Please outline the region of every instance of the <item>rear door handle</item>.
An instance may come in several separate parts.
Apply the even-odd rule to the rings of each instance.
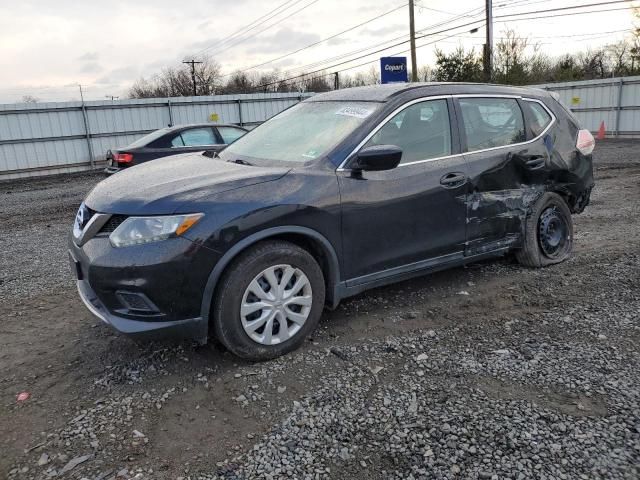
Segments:
[[[467,179],[466,175],[462,173],[458,172],[452,172],[447,174],[446,174],[440,179],[440,183],[443,187],[448,188],[455,188],[463,185],[466,183]]]
[[[535,170],[540,169],[544,167],[546,163],[545,157],[541,156],[536,156],[528,159],[525,163],[528,169],[533,170]]]

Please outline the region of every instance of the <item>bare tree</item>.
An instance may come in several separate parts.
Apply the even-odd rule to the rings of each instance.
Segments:
[[[504,32],[504,36],[496,45],[494,51],[494,75],[497,82],[516,85],[526,84],[528,75],[527,69],[526,52],[530,45],[529,39],[525,37],[519,37],[513,29],[509,29]]]
[[[607,71],[607,54],[605,49],[590,50],[590,49],[585,52],[578,54],[576,57],[585,79],[590,79],[605,78]]]
[[[158,97],[193,96],[193,83],[191,75],[190,67],[185,65],[177,68],[165,68],[162,72],[147,79],[143,78],[139,79],[129,90],[128,95],[131,98],[149,98]],[[209,95],[215,93],[221,76],[221,67],[216,61],[210,58],[204,58],[202,64],[198,64],[196,68],[196,89],[199,95]]]
[[[22,103],[37,103],[41,100],[36,97],[31,95],[24,95],[21,100]]]
[[[623,40],[607,46],[607,51],[610,57],[612,72],[612,76],[616,75],[620,76],[627,75],[630,69],[630,53],[631,45],[626,41]]]
[[[431,81],[432,71],[432,70],[429,66],[425,65],[422,66],[418,68],[418,79],[419,81],[426,82]]]
[[[197,90],[200,95],[212,95],[216,93],[216,89],[219,84],[221,75],[221,68],[220,64],[212,59],[205,59],[202,64],[196,64],[195,72],[197,83]]]

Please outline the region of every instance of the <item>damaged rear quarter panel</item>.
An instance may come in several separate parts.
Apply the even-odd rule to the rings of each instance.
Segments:
[[[523,238],[525,221],[532,207],[545,192],[552,191],[562,194],[570,204],[585,188],[590,176],[591,162],[586,162],[576,157],[575,146],[571,146],[566,140],[559,139],[572,136],[558,130],[562,127],[555,123],[543,136],[531,142],[480,152],[472,152],[465,155],[469,170],[469,190],[464,200],[467,206],[467,241],[464,254],[473,255],[503,248],[520,247]]]

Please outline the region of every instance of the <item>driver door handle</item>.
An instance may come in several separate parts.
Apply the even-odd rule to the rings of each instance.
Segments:
[[[446,174],[440,179],[440,183],[443,187],[448,188],[456,188],[465,184],[467,180],[466,174],[459,172],[452,172]]]

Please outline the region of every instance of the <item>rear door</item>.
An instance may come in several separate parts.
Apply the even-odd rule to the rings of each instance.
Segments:
[[[466,255],[474,255],[515,245],[521,240],[522,224],[530,204],[536,200],[543,189],[548,174],[549,152],[542,134],[553,119],[545,109],[540,113],[540,125],[534,125],[522,98],[502,96],[459,96],[455,101],[460,124],[461,140],[469,169],[470,193],[466,203],[468,216]]]
[[[247,133],[244,129],[236,127],[230,126],[217,126],[216,129],[220,138],[225,145],[230,144]]]
[[[206,150],[217,151],[221,150],[225,146],[214,127],[206,127],[200,127],[188,128],[181,131],[170,141],[173,153],[193,152]]]
[[[213,127],[205,126],[201,127],[191,127],[172,132],[156,140],[143,149],[134,157],[138,161],[145,161],[182,153],[195,152],[206,150],[219,151],[225,146],[222,142],[217,132]]]
[[[344,270],[349,286],[360,285],[427,267],[430,261],[438,262],[457,255],[461,256],[464,249],[466,208],[464,202],[466,187],[466,168],[463,156],[459,154],[459,144],[456,125],[451,125],[450,119],[453,115],[453,104],[450,98],[416,100],[397,110],[372,132],[362,147],[389,144],[399,146],[404,151],[400,165],[392,170],[361,173],[338,169],[343,215],[343,234]]]

